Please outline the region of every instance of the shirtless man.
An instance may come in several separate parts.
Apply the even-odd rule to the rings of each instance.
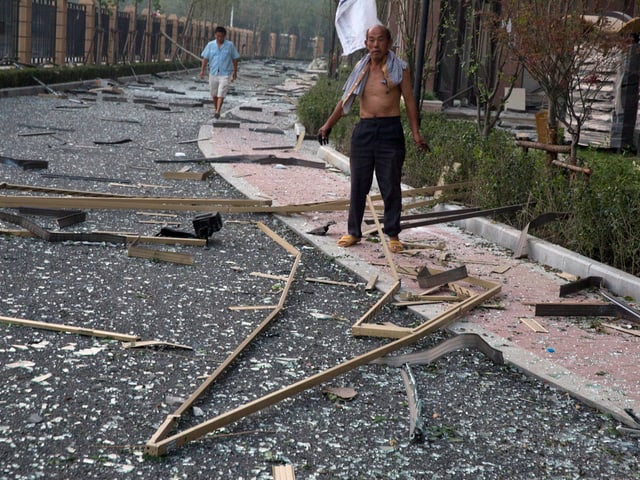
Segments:
[[[326,144],[332,127],[347,113],[354,96],[360,94],[360,120],[353,130],[351,142],[350,172],[351,176],[350,205],[348,219],[348,234],[341,237],[337,244],[342,247],[349,247],[361,241],[362,233],[361,226],[366,205],[366,198],[371,188],[374,170],[384,203],[384,232],[389,238],[389,249],[395,253],[402,251],[403,247],[399,239],[402,204],[401,179],[402,167],[405,156],[405,141],[400,115],[400,101],[403,97],[413,138],[419,148],[428,152],[429,147],[419,130],[418,113],[406,64],[390,51],[391,33],[384,25],[377,25],[368,29],[365,43],[368,53],[356,66],[345,86],[345,93],[326,122],[318,131],[318,138],[321,144]]]

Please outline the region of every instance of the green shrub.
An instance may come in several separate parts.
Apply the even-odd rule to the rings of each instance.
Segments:
[[[196,62],[187,62],[182,64],[175,62],[157,62],[155,63],[147,63],[102,65],[65,66],[61,67],[45,68],[29,67],[18,69],[12,69],[0,70],[0,88],[13,88],[27,86],[35,86],[40,85],[33,77],[48,85],[78,81],[91,80],[98,78],[114,78],[182,70],[186,68],[195,68],[200,64]]]
[[[585,163],[593,172],[587,181],[577,182],[574,191],[574,202],[575,222],[567,243],[568,247],[584,255],[633,274],[640,276],[640,172],[637,161],[621,155],[609,155],[605,157],[595,157]]]
[[[346,73],[338,80],[322,77],[318,81],[299,101],[297,109],[298,118],[309,134],[315,134],[326,121],[334,110],[343,93],[342,88],[346,79]],[[346,155],[350,155],[350,140],[352,131],[359,118],[359,103],[357,98],[346,115],[333,127],[330,138],[332,146]]]
[[[342,94],[342,88],[343,82],[325,77],[321,77],[313,87],[304,95],[300,99],[297,108],[297,112],[299,120],[304,126],[307,132],[315,133],[325,122],[329,117],[333,111]]]

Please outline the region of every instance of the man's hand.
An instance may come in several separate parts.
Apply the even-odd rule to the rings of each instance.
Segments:
[[[201,80],[203,77],[204,79],[205,73],[205,72],[201,70],[200,75]]]
[[[331,132],[331,128],[328,128],[324,126],[318,130],[318,140],[320,145],[325,145],[329,143],[329,136]]]
[[[430,152],[430,147],[426,140],[420,135],[414,135],[414,140],[419,151],[424,153],[429,152]]]

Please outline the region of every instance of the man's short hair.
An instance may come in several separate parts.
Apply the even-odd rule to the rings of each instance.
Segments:
[[[223,26],[219,26],[215,28],[214,33],[221,33],[226,36],[227,32],[227,31]]]
[[[377,25],[373,25],[367,29],[365,36],[365,41],[368,37],[369,31],[373,28],[378,27],[382,27],[386,34],[388,40],[391,40],[392,38],[391,30],[386,26],[381,24],[375,24]]]

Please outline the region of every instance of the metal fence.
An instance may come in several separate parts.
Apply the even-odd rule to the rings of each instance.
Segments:
[[[171,41],[167,39],[165,43],[164,56],[168,59],[170,58],[172,50],[172,45]],[[166,26],[166,30],[165,32],[168,37],[172,38],[173,32],[173,23],[168,23]]]
[[[67,63],[84,63],[84,54],[86,34],[86,6],[73,3],[67,3],[67,10],[66,46],[66,56],[65,58]]]
[[[151,30],[151,36],[150,40],[151,44],[151,57],[153,61],[164,60],[160,54],[160,33],[161,29],[160,18],[156,17],[152,17]]]
[[[190,52],[197,57],[206,43],[212,39],[214,25],[209,22],[179,20],[175,15],[166,16],[153,14],[148,19],[145,12],[140,15],[135,7],[128,5],[122,11],[98,6],[90,1],[80,5],[76,0],[0,0],[0,63],[10,64],[17,61],[37,65],[51,64],[116,63],[127,61],[162,61],[170,59],[178,47],[181,57]],[[263,40],[270,35],[266,32],[255,32],[229,27],[228,38],[234,42],[243,55],[262,54],[254,48],[259,45],[260,50],[269,50],[271,55],[291,56],[288,50],[289,39],[285,38],[273,45]],[[270,47],[278,48],[271,53]]]
[[[109,10],[105,8],[96,9],[97,11],[95,18],[95,39],[93,47],[96,63],[108,62],[108,51],[110,32],[109,24],[110,20]]]
[[[11,63],[17,60],[18,3],[18,0],[0,0],[0,60],[4,63]]]
[[[35,64],[54,63],[55,57],[55,38],[56,16],[56,7],[55,0],[33,0],[32,19],[32,46],[31,63]]]
[[[116,43],[117,47],[116,57],[117,61],[125,61],[129,59],[129,48],[131,40],[129,37],[129,31],[130,17],[128,13],[118,10],[116,24],[116,31],[117,39]]]

